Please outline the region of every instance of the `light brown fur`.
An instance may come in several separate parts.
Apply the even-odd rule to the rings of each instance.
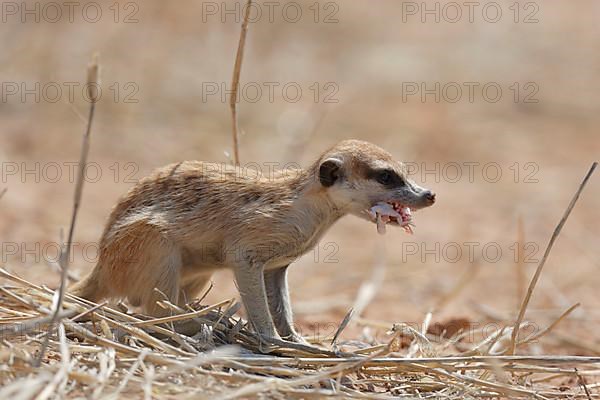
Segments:
[[[193,299],[210,279],[213,272],[222,268],[232,269],[250,321],[258,332],[267,339],[281,336],[299,342],[303,339],[293,331],[286,275],[290,263],[313,248],[328,228],[342,216],[349,213],[369,219],[363,211],[380,201],[395,199],[415,209],[433,204],[433,195],[406,179],[407,184],[402,188],[385,187],[368,175],[379,168],[390,168],[404,178],[402,166],[383,150],[367,142],[347,140],[326,151],[309,169],[280,171],[269,177],[259,177],[239,168],[195,161],[187,161],[161,168],[132,188],[112,211],[100,242],[99,261],[91,274],[70,289],[73,294],[95,301],[107,298],[126,298],[134,305],[139,305],[148,313],[159,315],[164,313],[155,303],[161,297],[153,288],[158,289],[176,303],[182,304]]]

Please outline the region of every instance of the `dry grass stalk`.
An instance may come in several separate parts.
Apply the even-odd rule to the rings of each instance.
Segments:
[[[41,348],[37,364],[39,365],[44,356],[50,335],[54,325],[60,320],[59,315],[61,311],[68,278],[68,263],[73,240],[75,226],[82,196],[84,181],[85,170],[89,151],[91,130],[96,106],[99,96],[99,67],[97,54],[95,55],[92,62],[88,67],[87,76],[87,88],[90,105],[86,130],[83,136],[82,145],[78,167],[78,172],[75,190],[74,201],[67,242],[65,247],[62,251],[59,259],[61,270],[61,277],[59,290],[58,290],[51,322],[49,326],[49,330],[45,340]]]
[[[550,332],[563,320],[577,308],[580,306],[580,303],[576,303],[565,311],[561,316],[550,325],[536,334],[531,336],[531,338],[525,340],[520,343],[529,343],[534,341],[540,338]]]
[[[213,310],[218,309],[225,305],[231,305],[234,300],[230,299],[215,304],[201,310],[172,316],[168,317],[158,318],[133,323],[137,326],[146,326],[179,321],[202,316]]]
[[[521,305],[518,316],[515,322],[512,334],[510,347],[508,353],[514,355],[520,327],[535,287],[541,275],[541,273],[552,248],[564,225],[581,194],[586,184],[599,163],[594,162],[578,188],[552,235],[540,262],[531,281],[524,299]]]
[[[338,327],[331,341],[331,345],[335,345],[339,336],[347,326],[351,320],[355,311],[352,307],[345,316],[344,318]]]
[[[592,400],[592,398],[586,383],[584,379],[579,373],[577,368],[574,368],[574,370],[578,378],[578,380],[580,384],[583,388],[588,399],[588,400]]]
[[[524,255],[525,247],[525,236],[523,220],[522,216],[519,216],[517,223],[517,235],[518,257],[516,265],[517,285],[517,295],[516,297],[517,301],[525,295],[526,274],[525,267],[525,253]]]
[[[237,111],[237,99],[239,87],[239,83],[242,64],[246,38],[252,1],[253,0],[248,0],[245,9],[244,18],[242,24],[239,43],[236,55],[232,80],[232,93],[230,101],[230,106],[232,114],[233,132],[233,141],[234,159],[235,165],[240,165],[239,148],[239,127]]]

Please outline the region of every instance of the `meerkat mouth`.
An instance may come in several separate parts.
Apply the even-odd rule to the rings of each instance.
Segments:
[[[368,210],[367,211],[371,218],[377,225],[377,230],[379,234],[386,234],[386,225],[390,224],[402,227],[407,233],[412,234],[414,225],[412,222],[412,216],[410,208],[398,202],[389,201],[387,202],[379,202]]]

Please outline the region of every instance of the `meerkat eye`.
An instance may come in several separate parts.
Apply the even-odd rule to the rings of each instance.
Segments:
[[[405,186],[405,180],[394,171],[390,170],[381,170],[376,174],[375,178],[377,182],[383,185],[388,186]]]
[[[382,184],[386,185],[390,183],[391,183],[392,177],[392,176],[389,171],[384,170],[384,171],[379,172],[376,178],[377,181]]]

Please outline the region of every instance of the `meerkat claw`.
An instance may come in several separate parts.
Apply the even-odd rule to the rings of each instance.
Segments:
[[[294,334],[296,335],[293,335],[281,338],[285,341],[289,341],[291,342],[309,346],[311,346],[311,343],[309,342],[300,335],[298,334]]]

